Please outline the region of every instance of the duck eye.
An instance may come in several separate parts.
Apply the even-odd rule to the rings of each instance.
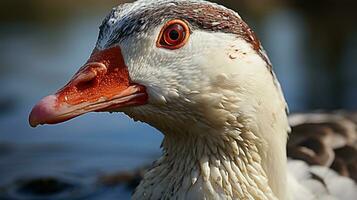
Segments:
[[[171,20],[165,24],[160,33],[159,39],[157,45],[159,47],[169,49],[177,49],[183,47],[186,43],[189,37],[190,33],[189,27],[188,26],[184,21],[180,20]]]

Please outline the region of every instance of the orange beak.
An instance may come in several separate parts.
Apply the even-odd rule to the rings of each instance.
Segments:
[[[145,87],[131,82],[128,71],[119,47],[115,47],[100,51],[95,49],[87,63],[79,70],[66,86],[59,90],[56,94],[45,97],[33,108],[29,118],[29,122],[32,127],[42,124],[54,124],[66,121],[89,112],[98,112],[115,110],[123,107],[143,105],[147,103],[148,97]]]

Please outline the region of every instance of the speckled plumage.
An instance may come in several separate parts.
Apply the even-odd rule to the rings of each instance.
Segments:
[[[267,63],[271,71],[272,66],[260,42],[250,28],[241,18],[237,13],[231,10],[217,4],[199,0],[180,1],[168,0],[152,1],[144,0],[128,4],[123,4],[113,9],[103,22],[98,40],[100,47],[104,45],[109,46],[117,43],[134,33],[141,33],[150,30],[164,22],[170,19],[182,19],[188,22],[192,30],[204,30],[218,32],[230,33],[242,38],[251,44],[258,53]]]
[[[126,4],[115,8],[102,24],[97,45],[98,50],[119,45],[132,82],[145,86],[149,97],[148,104],[142,106],[118,109],[134,119],[148,123],[162,132],[165,137],[162,147],[164,154],[147,173],[133,195],[133,199],[234,199],[265,200],[316,199],[314,193],[301,186],[296,179],[289,175],[287,167],[286,144],[289,128],[286,112],[286,103],[279,84],[272,70],[269,60],[254,33],[234,11],[206,1],[190,0],[186,1],[160,0],[141,0],[130,4]],[[190,38],[182,48],[171,50],[156,47],[156,42],[163,26],[169,19],[181,19],[187,22],[191,31]]]

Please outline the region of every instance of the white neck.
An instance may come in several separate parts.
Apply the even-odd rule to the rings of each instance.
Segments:
[[[198,65],[200,70],[196,71],[189,68],[187,77],[200,77],[200,83],[190,81],[186,83],[193,83],[186,87],[172,86],[179,89],[180,93],[174,91],[157,93],[153,92],[151,96],[162,96],[165,100],[160,104],[153,100],[162,98],[153,98],[151,104],[126,110],[127,114],[135,119],[146,122],[160,130],[165,136],[163,144],[164,154],[146,175],[134,194],[133,199],[163,199],[175,197],[186,199],[239,199],[288,199],[286,163],[287,165],[286,149],[287,133],[289,129],[287,117],[285,110],[286,104],[278,82],[266,63],[247,42],[234,36],[201,32],[200,36],[217,42],[200,43],[200,48],[205,44],[215,44],[212,51],[205,51],[191,60],[192,66]],[[161,84],[161,89],[156,91],[170,91],[171,86],[167,88],[166,84]],[[234,54],[237,59],[228,58],[230,54]],[[205,71],[204,77],[200,71]],[[169,94],[175,93],[172,98]]]
[[[221,132],[199,133],[195,134],[182,132],[166,134],[163,143],[164,154],[154,165],[152,169],[147,172],[143,180],[134,194],[133,199],[233,199],[259,199],[263,200],[278,199],[287,199],[285,190],[286,182],[285,168],[286,158],[281,162],[277,161],[286,155],[274,155],[270,160],[268,158],[271,151],[261,152],[260,145],[263,142],[253,133],[243,127],[238,129]]]

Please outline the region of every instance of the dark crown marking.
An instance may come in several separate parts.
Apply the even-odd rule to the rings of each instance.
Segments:
[[[188,21],[193,31],[198,29],[215,32],[221,32],[234,34],[251,44],[254,49],[262,58],[267,64],[271,71],[271,64],[263,49],[259,40],[251,29],[239,16],[236,12],[216,4],[203,1],[190,1],[159,1],[155,3],[150,3],[144,6],[139,4],[140,7],[129,12],[119,19],[116,23],[121,23],[115,27],[115,30],[111,33],[107,33],[113,28],[109,22],[110,20],[114,19],[129,6],[131,5],[127,4],[115,8],[105,20],[100,28],[101,29],[99,39],[102,40],[106,34],[111,34],[107,39],[106,46],[110,46],[133,34],[147,31],[161,24],[165,21],[172,19],[182,19]]]

